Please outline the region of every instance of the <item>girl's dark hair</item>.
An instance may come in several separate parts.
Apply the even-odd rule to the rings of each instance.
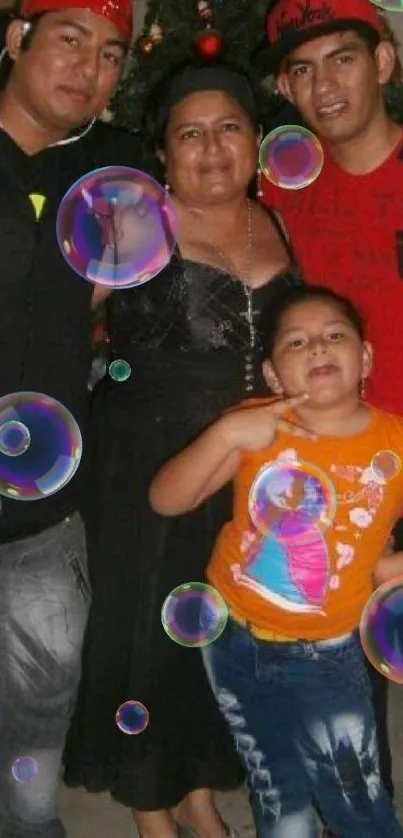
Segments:
[[[347,298],[324,286],[306,285],[297,285],[277,294],[267,308],[263,310],[260,323],[264,357],[270,359],[272,358],[278,333],[284,316],[291,308],[298,304],[317,300],[333,304],[350,323],[362,342],[365,338],[365,330],[363,317],[354,304]]]

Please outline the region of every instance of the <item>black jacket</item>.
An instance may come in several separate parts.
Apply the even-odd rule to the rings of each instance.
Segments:
[[[142,168],[136,138],[99,124],[87,137],[69,146],[50,148],[33,157],[27,157],[5,132],[0,132],[0,397],[19,391],[36,391],[53,397],[67,407],[79,424],[85,439],[88,392],[87,386],[91,359],[90,334],[90,307],[94,286],[77,275],[67,264],[59,249],[56,236],[56,215],[61,200],[71,185],[83,174],[105,165],[130,165]],[[77,507],[77,495],[80,479],[80,468],[72,481],[63,489],[48,498],[32,501],[20,501],[0,496],[0,543],[32,534],[60,521]],[[42,195],[46,198],[40,221],[36,220],[34,209],[29,196],[34,193]]]

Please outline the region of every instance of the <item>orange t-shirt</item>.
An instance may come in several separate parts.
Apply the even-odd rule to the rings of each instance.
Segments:
[[[401,512],[403,497],[403,419],[371,407],[370,422],[362,433],[346,437],[321,437],[313,441],[286,433],[279,433],[272,447],[263,451],[244,454],[239,472],[235,477],[233,519],[222,528],[207,573],[210,582],[222,595],[235,618],[245,621],[263,631],[273,632],[285,637],[309,640],[327,639],[347,633],[358,626],[362,610],[373,590],[372,575],[375,564],[383,552],[394,524]]]

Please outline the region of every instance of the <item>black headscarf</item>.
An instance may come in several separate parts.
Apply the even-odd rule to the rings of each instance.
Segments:
[[[255,94],[251,83],[246,75],[224,63],[205,66],[186,65],[178,70],[156,90],[151,93],[146,111],[146,130],[157,146],[163,144],[166,125],[172,108],[188,96],[196,92],[211,90],[222,91],[238,102],[253,124],[257,126],[258,120],[258,107]]]

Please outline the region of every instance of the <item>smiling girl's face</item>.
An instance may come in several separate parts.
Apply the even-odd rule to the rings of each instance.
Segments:
[[[369,344],[362,341],[355,327],[340,307],[333,302],[317,299],[296,303],[283,314],[276,337],[271,363],[266,361],[264,367],[269,385],[278,393],[283,392],[290,396],[305,392],[309,394],[311,406],[325,407],[340,404],[347,399],[358,398],[360,381],[368,377],[372,363],[372,350]]]

